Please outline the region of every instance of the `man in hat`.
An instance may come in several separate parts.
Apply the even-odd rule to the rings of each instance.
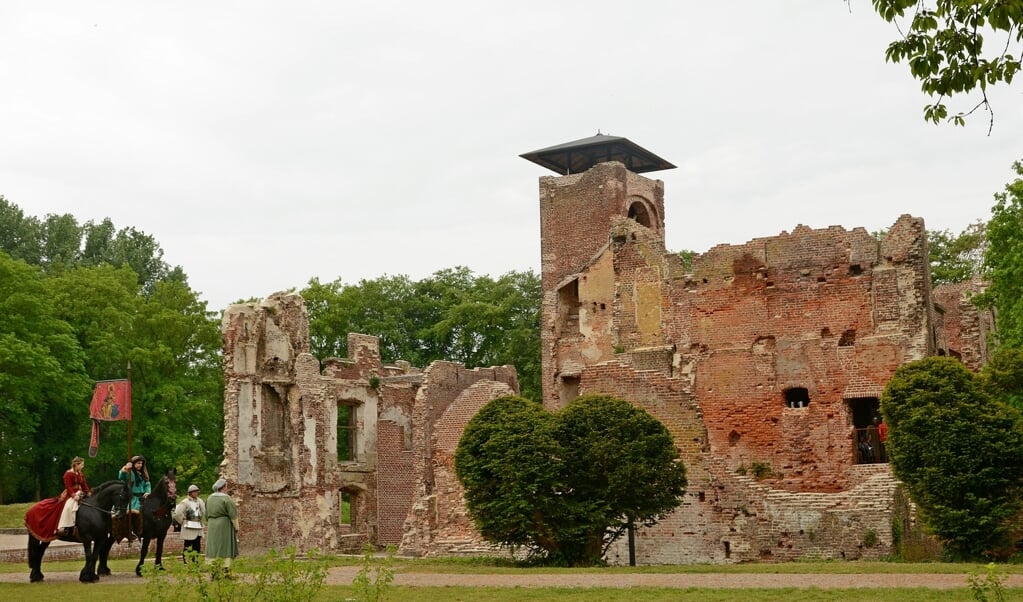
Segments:
[[[136,455],[118,472],[118,480],[124,481],[129,484],[132,495],[129,508],[129,515],[131,528],[134,538],[141,537],[142,529],[142,518],[141,513],[142,501],[151,494],[151,486],[145,459],[142,455]]]
[[[229,572],[232,559],[238,556],[238,512],[236,502],[224,491],[228,488],[226,479],[221,477],[213,485],[213,493],[208,497],[206,505],[209,530],[206,548],[206,559],[208,563],[217,558],[222,558],[225,572]]]
[[[187,497],[178,504],[173,515],[175,520],[182,525],[181,530],[183,541],[182,560],[187,562],[190,550],[195,552],[194,560],[201,554],[201,542],[207,513],[205,503],[199,496],[200,489],[195,483],[187,488]]]

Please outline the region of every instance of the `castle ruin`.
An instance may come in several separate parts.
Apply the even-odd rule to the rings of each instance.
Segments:
[[[986,339],[993,322],[966,300],[980,282],[931,288],[924,220],[904,214],[880,241],[862,228],[796,229],[737,245],[720,245],[690,259],[664,249],[664,184],[636,173],[672,166],[625,139],[600,135],[526,157],[566,175],[540,178],[542,293],[541,319],[543,403],[555,411],[583,393],[612,393],[646,410],[668,426],[688,470],[689,485],[683,503],[664,521],[636,532],[635,549],[639,564],[722,563],[763,560],[878,558],[890,554],[898,484],[892,476],[874,425],[880,394],[898,366],[933,354],[952,354],[974,369],[986,362]],[[450,362],[436,362],[422,371],[403,363],[383,365],[375,337],[350,334],[348,358],[318,360],[309,353],[308,318],[300,296],[279,293],[258,304],[233,305],[225,312],[225,475],[237,483],[234,494],[242,499],[242,540],[247,548],[297,547],[353,551],[368,543],[416,555],[468,554],[492,551],[471,526],[453,469],[453,453],[465,424],[489,399],[518,392],[514,367],[468,369]],[[610,549],[608,561],[623,564],[629,557],[624,540]],[[867,458],[856,444],[868,440],[878,452]]]

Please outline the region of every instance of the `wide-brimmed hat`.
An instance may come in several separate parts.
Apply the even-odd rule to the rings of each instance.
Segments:
[[[195,491],[196,492],[200,490],[200,489],[197,485],[193,484],[188,487],[187,492],[190,493]]]

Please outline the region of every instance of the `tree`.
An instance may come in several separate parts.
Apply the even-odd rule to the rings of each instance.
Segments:
[[[931,357],[901,366],[887,385],[880,402],[880,409],[889,427],[887,450],[894,475],[903,482],[927,527],[944,542],[946,553],[954,559],[975,559],[1004,546],[1021,508],[1021,488],[1023,484],[1023,418],[1016,409],[986,393],[980,379],[956,360],[948,357]]]
[[[990,359],[984,366],[981,373],[986,390],[992,397],[1002,400],[1023,412],[1023,349],[1003,347],[996,350]]]
[[[987,94],[988,87],[1001,83],[1010,85],[1021,66],[1023,0],[872,0],[873,8],[885,21],[897,23],[902,37],[888,45],[886,60],[893,62],[906,62],[913,77],[921,82],[921,90],[935,100],[924,107],[924,119],[936,123],[947,120],[957,125],[964,125],[966,118],[981,107],[989,113],[989,131],[994,122],[994,113]],[[972,93],[979,94],[979,99],[973,107],[949,116],[946,99]]]
[[[965,281],[981,273],[984,253],[987,246],[986,224],[980,220],[970,225],[957,235],[949,230],[937,231],[928,229],[928,246],[932,285]]]
[[[687,482],[683,465],[667,428],[643,410],[615,397],[591,394],[577,398],[559,413],[548,413],[538,404],[517,396],[494,399],[470,420],[456,449],[455,471],[464,488],[468,510],[481,534],[497,544],[526,547],[530,554],[547,562],[573,566],[598,564],[610,545],[632,525],[651,526],[679,505]]]
[[[1013,348],[1023,348],[1023,162],[1018,161],[1013,164],[1013,169],[1019,177],[1005,186],[1005,191],[995,195],[996,203],[992,209],[992,215],[987,225],[988,246],[984,256],[984,270],[990,284],[986,291],[978,297],[978,303],[997,309],[997,345]]]
[[[88,410],[94,380],[125,378],[131,363],[133,387],[133,452],[143,452],[157,470],[176,466],[180,478],[212,482],[222,456],[223,384],[219,322],[189,286],[182,268],[168,268],[159,244],[150,236],[133,228],[116,229],[109,219],[80,226],[72,215],[48,215],[43,221],[27,216],[0,196],[0,249],[16,253],[30,266],[0,252],[0,314],[11,321],[0,320],[0,495],[20,501],[58,493],[61,475],[71,457],[87,453],[91,426]],[[99,455],[90,461],[90,477],[99,481],[113,477],[125,460],[128,424],[124,422],[103,422],[101,427]]]
[[[0,250],[9,254],[12,258],[24,261],[30,265],[41,265],[42,251],[42,227],[38,219],[30,216],[25,216],[21,209],[0,195]]]
[[[55,457],[59,454],[68,459],[64,452],[67,440],[39,440],[39,432],[47,429],[53,408],[67,409],[88,396],[91,383],[87,377],[83,363],[84,355],[69,324],[59,316],[42,270],[0,252],[0,388],[0,502],[39,496],[39,489],[53,478]]]
[[[522,395],[532,398],[540,397],[540,338],[539,334],[540,280],[533,272],[509,272],[495,280],[487,276],[477,276],[465,266],[437,271],[430,277],[414,282],[406,276],[386,276],[352,285],[339,280],[324,284],[314,278],[302,292],[309,314],[312,352],[319,357],[344,357],[347,353],[347,333],[357,332],[378,336],[383,361],[405,360],[416,366],[425,367],[434,360],[458,361],[471,368],[510,364],[517,368]]]

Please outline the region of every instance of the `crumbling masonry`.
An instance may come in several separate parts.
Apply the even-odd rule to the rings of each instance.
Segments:
[[[884,461],[867,462],[855,445],[862,435],[879,445],[873,425],[881,392],[898,366],[935,353],[955,355],[974,368],[984,363],[991,320],[965,300],[979,282],[931,290],[924,222],[902,215],[880,242],[863,229],[795,227],[794,231],[737,245],[720,245],[687,261],[664,248],[664,184],[629,171],[621,162],[605,162],[573,175],[541,178],[543,402],[554,411],[584,392],[614,393],[648,411],[669,427],[687,467],[690,485],[682,505],[665,520],[635,534],[638,563],[726,563],[762,559],[875,558],[889,554],[897,484]],[[358,551],[364,543],[399,546],[399,552],[417,555],[469,554],[492,551],[471,527],[452,467],[454,450],[466,422],[491,398],[518,392],[514,367],[467,370],[459,364],[438,361],[421,371],[403,363],[383,365],[376,337],[349,335],[349,358],[319,360],[310,354],[308,317],[300,295],[278,293],[262,302],[230,306],[223,319],[226,386],[224,475],[236,483],[244,551],[296,545],[301,549]],[[624,541],[609,553],[611,563],[629,560]]]
[[[282,549],[292,544],[302,550],[359,552],[367,542],[377,546],[393,545],[406,554],[472,554],[490,550],[469,523],[453,468],[454,449],[468,420],[490,399],[519,392],[515,370],[510,366],[470,370],[452,362],[435,362],[422,372],[401,361],[390,367],[381,362],[377,337],[354,334],[348,336],[349,358],[319,360],[310,354],[309,322],[303,299],[299,295],[278,293],[261,302],[229,306],[223,318],[225,377],[225,457],[222,473],[235,484],[231,494],[240,500],[240,539],[244,550]]]

